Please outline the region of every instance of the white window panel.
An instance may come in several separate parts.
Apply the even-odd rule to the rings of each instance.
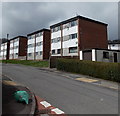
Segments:
[[[51,39],[59,37],[61,37],[61,31],[59,31],[51,33]]]
[[[30,39],[29,41],[28,39],[28,44],[32,44],[35,43],[35,39]]]
[[[78,46],[78,39],[77,38],[75,39],[71,39],[67,41],[64,41],[63,44],[63,48],[74,47],[74,46]]]
[[[71,34],[78,33],[78,26],[74,26],[72,27],[63,29],[63,36],[70,35]]]
[[[3,55],[3,52],[1,52],[1,55]]]
[[[38,37],[36,39],[36,43],[39,42],[43,41],[43,36]]]
[[[19,42],[18,41],[14,43],[14,46],[19,46]]]
[[[27,53],[33,53],[34,51],[34,47],[30,48],[28,48]]]
[[[37,46],[36,48],[36,52],[43,51],[43,45],[41,46]]]
[[[18,49],[14,49],[14,53],[18,53]]]
[[[51,50],[56,49],[61,49],[61,42],[57,42],[59,43],[52,43],[51,46]]]

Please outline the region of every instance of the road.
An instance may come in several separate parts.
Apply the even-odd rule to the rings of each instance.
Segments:
[[[57,107],[62,110],[67,114],[117,114],[118,112],[118,92],[114,90],[101,87],[91,84],[79,82],[69,78],[63,76],[54,72],[43,71],[38,68],[33,67],[25,66],[14,64],[3,64],[3,71],[2,69],[3,74],[8,76],[17,82],[18,82],[29,87],[35,94],[43,98],[54,106]]]

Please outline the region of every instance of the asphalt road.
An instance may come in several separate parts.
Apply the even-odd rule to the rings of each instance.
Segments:
[[[7,75],[8,76],[14,80],[29,87],[35,94],[43,98],[54,106],[57,107],[65,112],[65,113],[70,114],[117,114],[118,112],[118,92],[111,89],[109,89],[101,87],[91,84],[81,82],[61,76],[60,74],[58,75],[57,73],[44,71],[40,70],[37,68],[25,66],[18,65],[12,64],[3,64],[3,71],[2,69],[3,74]]]

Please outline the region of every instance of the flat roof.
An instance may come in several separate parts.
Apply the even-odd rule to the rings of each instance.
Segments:
[[[98,48],[93,48],[89,49],[85,49],[81,51],[89,51],[93,49],[97,50],[101,50],[112,51],[120,52],[120,50],[114,50],[110,49]]]
[[[25,36],[17,36],[11,39],[10,40],[10,41],[15,39],[18,38],[28,38]]]
[[[98,21],[96,21],[96,20],[85,17],[78,15],[78,16],[71,18],[61,22],[55,24],[50,26],[50,28],[55,28],[53,27],[60,26],[62,24],[66,24],[67,23],[78,19],[82,19],[86,20],[97,23],[104,25],[106,25],[107,27],[108,24]]]
[[[47,29],[43,28],[43,29],[35,31],[31,33],[27,34],[27,36],[28,36],[39,33],[39,32],[46,31],[50,31],[50,29]]]

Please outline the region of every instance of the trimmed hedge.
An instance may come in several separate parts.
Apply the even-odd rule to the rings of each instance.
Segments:
[[[82,74],[92,76],[94,77],[103,79],[108,80],[119,82],[120,82],[120,63],[114,63],[100,62],[86,61],[82,61],[75,59],[66,59],[60,58],[58,59],[57,60],[57,69],[60,70],[69,72]]]

